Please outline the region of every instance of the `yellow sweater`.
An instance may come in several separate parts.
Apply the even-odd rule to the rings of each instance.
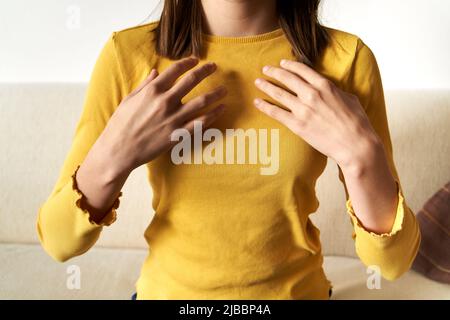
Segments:
[[[219,70],[187,96],[186,100],[224,83],[230,92],[224,100],[226,111],[213,126],[223,132],[227,129],[266,129],[269,141],[271,132],[277,132],[279,140],[279,159],[275,174],[262,174],[261,169],[270,165],[247,161],[231,164],[174,164],[169,151],[148,164],[149,178],[154,193],[153,206],[156,215],[144,234],[150,250],[136,285],[138,299],[327,299],[331,285],[323,271],[319,232],[308,217],[319,205],[315,192],[315,183],[326,166],[327,158],[279,123],[254,108],[252,100],[262,94],[254,85],[254,79],[262,76],[261,69],[265,64],[278,65],[281,58],[294,59],[289,43],[282,29],[259,35],[243,37],[227,37],[204,35],[207,60],[216,62]],[[116,221],[116,210],[112,209],[100,224],[90,221],[88,213],[79,206],[80,193],[76,189],[72,176],[105,126],[117,106],[155,67],[160,73],[173,62],[155,55],[153,39],[155,22],[114,33],[99,56],[90,81],[82,115],[78,123],[72,146],[53,191],[38,213],[37,228],[42,246],[55,260],[63,261],[86,252],[97,240],[103,227]],[[343,89],[358,95],[375,129],[384,143],[392,169],[398,179],[393,160],[381,79],[374,56],[368,47],[356,36],[329,28],[332,39],[316,69],[331,79]],[[366,231],[357,219],[347,195],[347,209],[354,228],[353,236],[357,254],[366,265],[378,265],[385,279],[395,279],[409,268],[419,247],[420,235],[414,215],[405,202],[399,185],[399,203],[395,222],[391,233],[379,235]],[[226,144],[234,137],[224,135]],[[345,185],[341,171],[340,178]]]

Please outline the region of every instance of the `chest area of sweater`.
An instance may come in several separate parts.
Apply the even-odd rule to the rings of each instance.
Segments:
[[[281,59],[294,59],[290,46],[263,46],[256,50],[245,51],[245,46],[238,50],[234,47],[222,50],[210,50],[206,58],[199,62],[214,61],[217,65],[217,72],[204,80],[182,99],[184,103],[221,85],[227,86],[228,95],[219,102],[225,105],[225,112],[208,128],[197,122],[193,135],[181,130],[173,133],[174,148],[157,159],[152,165],[156,172],[164,172],[166,179],[178,180],[185,178],[207,178],[216,179],[222,177],[247,180],[251,177],[252,181],[260,179],[266,182],[286,176],[293,178],[302,177],[313,180],[323,169],[324,157],[301,138],[293,133],[282,124],[264,114],[254,107],[253,100],[258,97],[274,103],[272,99],[255,87],[254,82],[257,77],[268,78],[262,74],[262,68],[266,65],[278,66]],[[174,62],[166,59],[160,59],[158,69],[160,73]],[[206,109],[216,106],[218,102]]]

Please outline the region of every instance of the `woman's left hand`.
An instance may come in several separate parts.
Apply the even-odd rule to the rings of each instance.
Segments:
[[[321,153],[335,160],[340,167],[349,167],[356,161],[362,161],[374,147],[380,145],[380,141],[357,97],[342,90],[333,83],[305,64],[296,61],[282,60],[279,67],[267,66],[263,68],[263,73],[285,85],[292,93],[264,79],[258,78],[255,82],[257,87],[289,110],[285,110],[262,99],[254,99],[255,106],[263,112],[282,123]]]

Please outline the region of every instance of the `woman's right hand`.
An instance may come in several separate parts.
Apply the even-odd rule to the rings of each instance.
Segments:
[[[215,72],[217,66],[213,63],[207,63],[192,70],[199,62],[197,58],[185,58],[173,64],[158,76],[157,70],[152,70],[151,74],[130,94],[123,100],[112,115],[105,128],[90,150],[77,172],[76,178],[78,186],[87,199],[86,205],[93,216],[94,221],[99,221],[118,195],[129,174],[137,167],[154,159],[164,152],[168,150],[176,143],[170,138],[173,131],[180,128],[184,128],[192,132],[194,128],[194,121],[201,121],[205,128],[220,116],[224,109],[223,104],[206,112],[206,108],[224,97],[227,93],[225,87],[221,86],[182,104],[180,100],[203,80]],[[185,72],[189,72],[177,81]]]
[[[215,72],[217,66],[213,63],[207,63],[193,70],[191,69],[199,63],[197,58],[185,58],[175,63],[159,75],[154,69],[146,80],[128,96],[124,99],[112,116],[100,138],[101,142],[109,149],[109,154],[114,155],[115,161],[119,166],[115,169],[120,172],[133,170],[143,164],[147,163],[172,147],[176,142],[171,141],[170,137],[173,131],[180,128],[185,128],[192,133],[194,121],[201,121],[206,128],[224,111],[224,106],[220,105],[206,112],[201,112],[207,107],[215,103],[226,95],[226,88],[221,86],[195,98],[182,105],[180,100],[199,84],[203,80]],[[175,83],[180,76],[190,70],[187,74]]]

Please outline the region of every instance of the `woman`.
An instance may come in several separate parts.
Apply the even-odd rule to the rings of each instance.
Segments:
[[[414,215],[405,202],[393,160],[381,80],[375,58],[369,48],[356,36],[321,26],[317,20],[318,0],[292,1],[166,0],[160,21],[114,33],[105,46],[96,64],[72,146],[54,190],[38,212],[38,231],[43,248],[56,260],[63,261],[86,252],[97,240],[103,227],[114,223],[123,184],[134,169],[145,164],[149,170],[149,180],[153,189],[155,215],[145,234],[150,249],[137,284],[137,299],[327,299],[332,288],[323,271],[319,232],[307,217],[319,207],[314,190],[316,181],[323,171],[328,158],[336,161],[347,196],[347,209],[354,227],[354,237],[357,254],[366,265],[378,265],[385,279],[395,279],[408,270],[417,252],[420,236]]]

